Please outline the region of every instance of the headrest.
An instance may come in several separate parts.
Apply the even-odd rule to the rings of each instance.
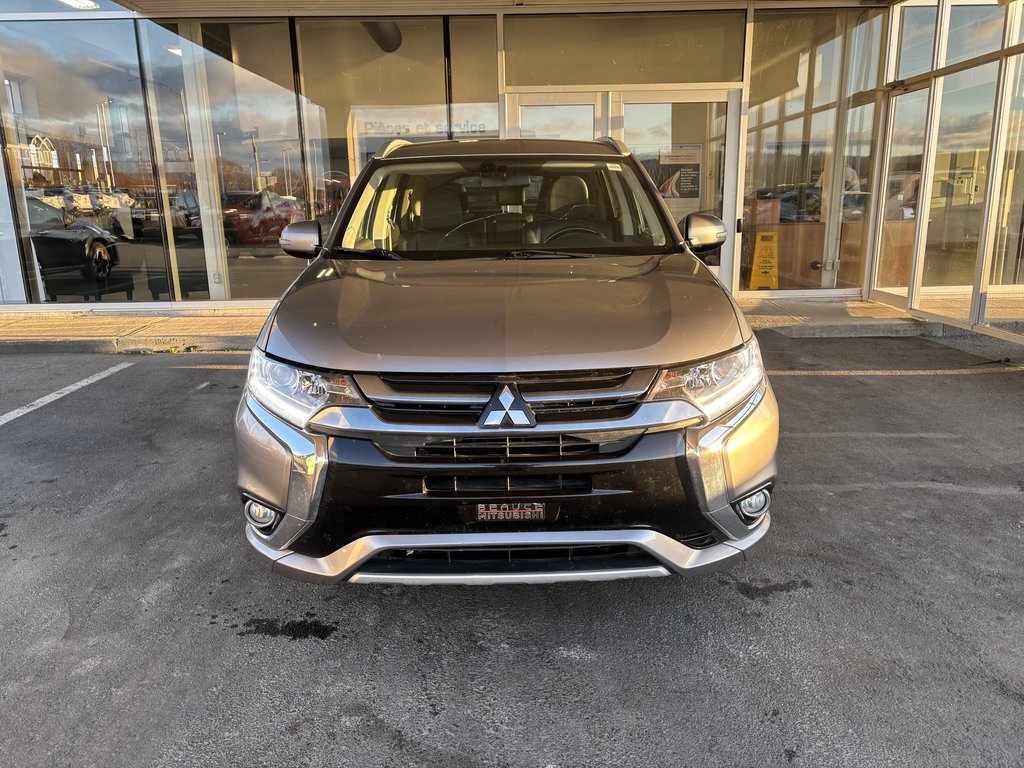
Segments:
[[[587,205],[589,201],[589,192],[585,181],[580,176],[562,176],[554,181],[551,188],[549,210],[553,212],[563,208],[580,205]]]
[[[462,223],[463,219],[462,197],[459,191],[451,186],[442,186],[426,190],[420,204],[420,228],[430,230],[445,230],[450,229]]]

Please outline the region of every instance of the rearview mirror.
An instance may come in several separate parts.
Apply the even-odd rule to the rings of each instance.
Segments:
[[[279,238],[279,245],[286,254],[300,258],[311,259],[318,257],[321,244],[321,229],[318,221],[303,221],[290,224],[284,228]]]
[[[727,238],[727,231],[725,223],[719,218],[707,214],[697,213],[691,213],[679,223],[680,229],[685,245],[695,254],[706,253],[722,246]]]

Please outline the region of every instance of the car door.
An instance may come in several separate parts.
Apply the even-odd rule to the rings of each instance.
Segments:
[[[81,232],[66,230],[62,211],[32,198],[26,198],[26,204],[28,209],[29,227],[29,236],[32,241],[41,270],[45,273],[65,272],[80,268],[84,263],[84,247]]]

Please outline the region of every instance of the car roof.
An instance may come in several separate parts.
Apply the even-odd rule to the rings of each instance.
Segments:
[[[629,153],[624,144],[611,139],[600,139],[592,141],[553,139],[517,139],[485,139],[451,140],[410,143],[393,141],[381,148],[375,156],[391,159],[428,158],[492,155],[500,156],[517,155],[589,155],[621,157]]]

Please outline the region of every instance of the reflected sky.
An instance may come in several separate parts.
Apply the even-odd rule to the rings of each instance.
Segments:
[[[12,105],[15,133],[12,142],[25,147],[36,138],[55,149],[60,167],[54,170],[49,158],[30,157],[23,152],[27,180],[50,184],[104,183],[104,147],[113,166],[112,182],[117,186],[153,185],[152,173],[133,26],[131,21],[5,22],[0,47],[9,100],[18,102]]]

